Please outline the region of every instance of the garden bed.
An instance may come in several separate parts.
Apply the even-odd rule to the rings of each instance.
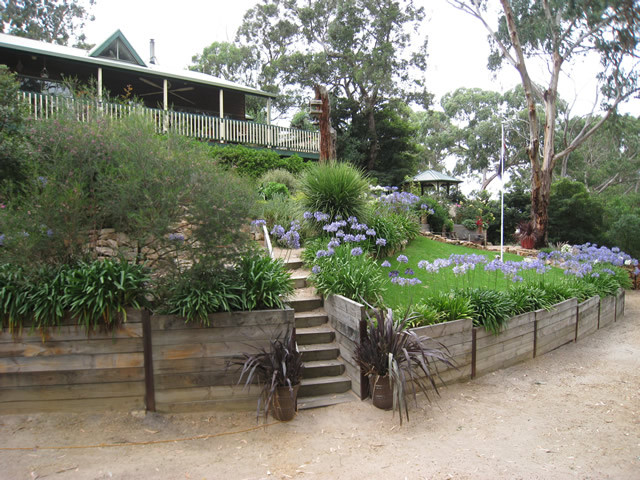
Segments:
[[[575,298],[564,301],[553,306],[550,311],[540,310],[512,317],[500,334],[494,335],[480,327],[474,327],[471,319],[455,321],[415,328],[412,330],[421,337],[427,337],[426,346],[432,348],[440,348],[450,354],[457,368],[443,368],[442,364],[438,365],[438,371],[444,383],[463,381],[523,362],[556,349],[566,344],[580,339],[620,319],[624,314],[625,291],[621,289],[617,295],[603,298],[593,297],[579,304]],[[327,300],[332,324],[349,324],[352,328],[359,322],[362,327],[366,314],[363,306],[351,301],[348,314],[346,308],[334,308],[333,305],[343,305],[347,299],[337,296],[332,296]],[[348,351],[354,351],[356,343],[356,332],[351,332],[349,336],[343,339]],[[357,319],[358,305],[362,316]],[[352,372],[351,377],[357,376],[357,372]]]

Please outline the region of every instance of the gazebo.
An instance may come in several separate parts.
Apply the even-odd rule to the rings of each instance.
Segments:
[[[412,181],[420,184],[421,194],[425,194],[425,190],[432,188],[439,192],[440,192],[441,187],[445,188],[448,196],[450,193],[450,189],[452,185],[456,186],[463,181],[434,170],[426,170],[413,177]]]

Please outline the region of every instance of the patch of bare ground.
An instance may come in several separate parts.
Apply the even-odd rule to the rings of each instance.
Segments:
[[[13,479],[263,479],[352,479],[371,478],[400,479],[640,479],[640,292],[628,292],[625,318],[575,344],[567,345],[542,357],[468,382],[443,388],[441,397],[431,406],[423,398],[410,409],[411,421],[400,426],[390,412],[377,410],[367,401],[302,412],[292,422],[257,427],[252,413],[206,413],[171,415],[116,412],[85,414],[38,414],[0,417],[0,433],[2,441],[0,478]],[[5,450],[12,447],[87,446],[102,444],[128,444],[90,448]]]

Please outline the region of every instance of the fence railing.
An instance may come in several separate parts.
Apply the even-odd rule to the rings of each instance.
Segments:
[[[105,116],[111,118],[120,118],[134,113],[148,118],[154,125],[158,133],[172,132],[206,141],[225,143],[232,143],[285,150],[296,152],[319,153],[320,138],[318,132],[276,126],[238,120],[226,119],[214,116],[156,109],[133,104],[132,105],[86,100],[79,100],[71,98],[32,92],[20,92],[21,97],[29,107],[33,119],[44,119],[53,117],[64,111],[73,113],[79,121],[88,121],[99,116]]]

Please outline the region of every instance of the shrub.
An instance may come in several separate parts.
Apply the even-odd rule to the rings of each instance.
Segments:
[[[565,241],[574,244],[584,243],[585,241],[594,242],[599,242],[603,233],[603,224],[604,210],[599,200],[590,194],[583,183],[563,178],[552,184],[549,203],[549,221],[548,226],[549,242]]]
[[[78,324],[84,325],[87,330],[101,328],[110,330],[126,320],[126,307],[141,308],[148,305],[146,296],[149,292],[148,287],[149,278],[147,270],[141,266],[112,260],[106,260],[61,267],[42,266],[36,270],[29,271],[19,266],[8,264],[0,266],[0,315],[3,322],[11,331],[22,328],[25,321],[33,321],[30,327],[42,329],[57,325],[67,313],[76,318]]]
[[[161,304],[159,309],[165,313],[183,316],[187,322],[199,321],[203,326],[209,326],[208,314],[224,311],[284,308],[284,298],[293,291],[290,276],[281,260],[275,260],[261,253],[250,252],[243,255],[235,267],[224,266],[213,258],[205,258],[181,275],[166,279],[161,283]]]
[[[436,324],[446,321],[447,313],[438,310],[432,305],[423,302],[417,304],[414,306],[401,309],[394,309],[394,317],[396,315],[407,318],[407,325],[411,328]]]
[[[476,222],[476,220],[470,219],[466,219],[462,221],[462,224],[467,230],[474,231],[478,228]]]
[[[366,220],[366,195],[368,191],[368,185],[362,172],[349,164],[340,162],[317,163],[308,168],[302,177],[300,189],[304,195],[302,202],[305,208],[313,212],[319,211],[329,214],[332,220],[339,216],[345,219],[354,216],[361,220]]]
[[[461,295],[469,299],[475,311],[474,325],[483,327],[488,331],[496,335],[505,327],[516,305],[507,292],[488,289],[473,288],[458,291],[456,295]]]
[[[173,265],[178,252],[191,259],[214,252],[222,258],[234,257],[248,244],[249,236],[243,229],[256,198],[250,183],[212,164],[206,154],[208,148],[194,141],[170,135],[165,138],[154,135],[153,126],[147,120],[135,115],[112,122],[102,118],[81,124],[72,117],[62,114],[58,117],[34,124],[31,141],[40,151],[32,160],[33,177],[27,183],[25,195],[11,199],[0,213],[0,231],[5,237],[1,254],[8,263],[66,263],[82,257],[90,240],[89,232],[106,227],[114,228],[125,234],[137,248],[137,261],[142,264],[152,254],[167,265]],[[169,238],[181,222],[188,223],[189,239],[178,243]]]
[[[238,145],[233,145],[221,146],[218,145],[209,147],[208,155],[218,164],[228,169],[233,169],[238,175],[254,178],[258,178],[265,174],[268,170],[283,169],[295,174],[300,173],[304,168],[304,162],[301,157],[296,155],[286,158],[281,158],[279,154],[273,150],[259,149],[253,149]]]
[[[16,188],[20,189],[23,182],[28,178],[27,159],[31,152],[25,134],[26,121],[28,112],[26,107],[19,98],[19,84],[15,75],[11,73],[5,65],[0,65],[0,182],[6,190],[5,194]]]
[[[626,214],[619,217],[611,226],[607,234],[610,244],[618,246],[635,258],[640,258],[640,227],[640,215],[636,214]]]
[[[273,182],[269,182],[262,185],[259,189],[260,193],[266,201],[272,198],[276,195],[288,197],[290,193],[286,185],[279,183]]]
[[[277,168],[279,169],[270,170],[265,173],[260,177],[258,181],[258,185],[263,186],[271,182],[283,184],[287,187],[289,193],[293,194],[298,190],[299,186],[299,181],[292,173],[287,170],[282,168]]]
[[[393,410],[398,409],[401,423],[403,408],[408,421],[409,419],[406,401],[409,386],[415,400],[416,396],[416,386],[430,400],[429,393],[434,390],[438,394],[437,380],[443,381],[439,378],[437,362],[441,362],[448,367],[453,367],[449,353],[436,348],[427,348],[423,343],[424,337],[418,337],[415,332],[407,330],[409,320],[405,317],[399,321],[394,321],[392,310],[383,311],[376,309],[374,313],[375,317],[368,321],[366,333],[356,347],[355,356],[357,362],[360,366],[362,373],[370,377],[381,376],[389,376],[390,385],[393,391]]]
[[[317,257],[310,279],[320,294],[327,296],[333,294],[341,295],[356,301],[362,301],[372,304],[379,303],[384,289],[385,279],[379,266],[371,257],[363,253],[359,247],[352,248],[348,243],[335,248],[334,254]]]
[[[442,205],[436,198],[428,196],[424,196],[420,198],[419,204],[424,204],[429,206],[429,208],[433,209],[434,213],[428,216],[428,222],[433,232],[440,232],[443,230],[445,222],[450,219],[450,217],[447,208]]]
[[[383,208],[379,208],[369,213],[369,225],[376,231],[379,238],[384,238],[386,242],[385,246],[378,246],[376,250],[378,257],[384,257],[390,255],[392,252],[400,250],[405,247],[408,243],[419,235],[420,231],[420,226],[417,218],[412,212],[396,212]]]
[[[23,268],[10,264],[0,265],[0,311],[3,327],[7,327],[10,332],[20,328],[28,315],[29,305],[28,301],[29,293],[29,282]]]

